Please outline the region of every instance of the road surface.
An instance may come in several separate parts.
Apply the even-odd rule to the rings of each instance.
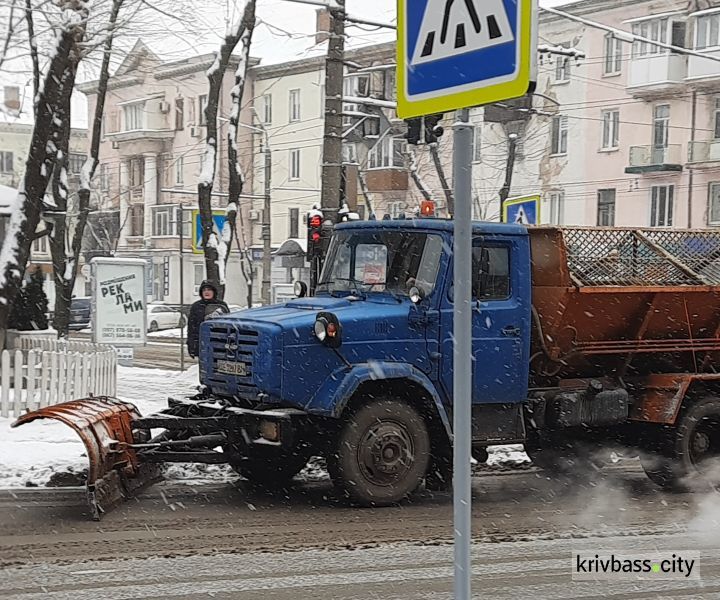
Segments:
[[[369,510],[351,508],[334,499],[328,482],[299,482],[289,493],[269,498],[241,483],[209,486],[157,485],[96,523],[87,521],[81,506],[81,492],[76,489],[0,491],[0,598],[30,599],[135,599],[256,598],[286,600],[305,599],[450,599],[452,586],[452,506],[449,494],[424,492],[403,506]],[[506,598],[720,598],[720,498],[716,496],[669,495],[658,492],[635,466],[612,471],[606,478],[592,484],[559,486],[534,469],[479,476],[473,482],[474,583],[477,598]],[[572,548],[616,553],[666,550],[670,552],[701,551],[700,579],[631,582],[578,582],[571,579]]]

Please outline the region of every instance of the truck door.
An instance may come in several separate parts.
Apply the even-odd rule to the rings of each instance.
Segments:
[[[525,399],[527,391],[529,342],[530,334],[529,257],[522,251],[528,247],[526,238],[475,237],[473,244],[473,403],[515,403]],[[441,376],[442,385],[452,397],[453,321],[452,286],[450,286],[448,301],[441,312],[442,363]]]

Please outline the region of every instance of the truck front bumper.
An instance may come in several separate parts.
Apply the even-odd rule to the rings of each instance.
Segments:
[[[256,447],[276,447],[278,451],[292,449],[298,440],[299,434],[307,420],[307,413],[299,409],[281,408],[270,410],[256,410],[226,406],[217,402],[169,399],[169,408],[159,413],[133,420],[132,427],[139,430],[163,430],[146,443],[132,445],[141,460],[147,462],[177,462],[221,464],[233,462],[238,456],[247,455]]]

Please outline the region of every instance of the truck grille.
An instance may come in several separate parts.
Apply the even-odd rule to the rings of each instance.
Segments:
[[[254,377],[255,356],[259,342],[259,333],[243,325],[215,324],[211,326],[210,343],[212,355],[212,373],[208,373],[208,381],[213,388],[232,395],[253,399],[257,396],[258,390]],[[223,373],[221,368],[231,366],[235,368],[241,363],[245,365],[244,375]]]

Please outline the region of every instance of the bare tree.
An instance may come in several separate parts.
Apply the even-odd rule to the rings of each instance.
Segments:
[[[68,197],[67,187],[63,188],[61,183],[53,186],[55,202],[59,211],[65,212],[66,218],[56,222],[50,245],[53,263],[55,290],[55,304],[53,325],[57,332],[59,338],[67,337],[69,330],[70,309],[72,294],[78,273],[83,239],[90,209],[91,186],[99,161],[99,153],[102,130],[102,123],[109,78],[110,61],[118,16],[124,0],[113,0],[107,28],[108,32],[103,45],[103,55],[98,85],[89,152],[80,174],[80,186],[78,191],[77,214],[75,219],[67,219]],[[64,152],[56,164],[56,173],[65,173],[64,181],[67,181],[66,172],[67,158],[69,154],[70,122],[69,117],[65,123],[62,142]],[[66,239],[70,250],[70,254],[66,254]],[[67,99],[69,113],[70,95]],[[63,180],[62,174],[58,179]]]
[[[62,113],[63,91],[70,80],[74,81],[77,64],[72,57],[85,36],[89,7],[81,0],[64,0],[59,4],[60,16],[56,43],[50,57],[42,88],[38,92],[35,115],[35,123],[24,177],[17,196],[0,254],[0,347],[4,347],[10,307],[20,286],[43,210],[43,198],[51,176],[56,155],[56,148],[52,138],[59,122],[68,117]]]
[[[238,20],[228,31],[211,67],[207,73],[209,88],[205,113],[207,128],[206,148],[202,161],[202,168],[198,184],[198,198],[202,232],[202,245],[204,252],[207,278],[217,287],[220,298],[224,297],[225,277],[225,267],[229,256],[234,228],[233,224],[238,210],[238,201],[242,188],[243,177],[238,164],[236,140],[239,117],[239,103],[242,96],[252,34],[255,22],[255,10],[256,0],[246,0],[241,16]],[[234,126],[229,127],[228,140],[230,146],[228,155],[235,154],[230,159],[230,183],[232,196],[228,205],[228,222],[232,217],[233,223],[228,223],[219,236],[215,233],[212,209],[212,193],[217,165],[218,131],[218,107],[224,76],[230,62],[231,55],[241,40],[243,41],[243,55],[236,73],[236,83],[233,92],[233,113],[237,112]]]

